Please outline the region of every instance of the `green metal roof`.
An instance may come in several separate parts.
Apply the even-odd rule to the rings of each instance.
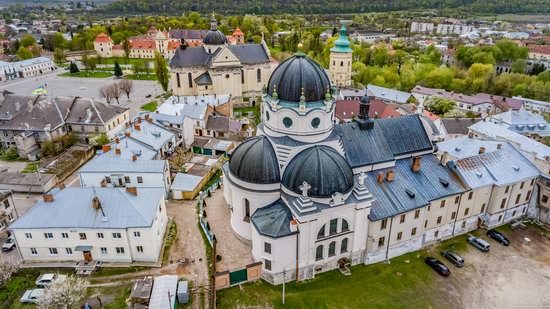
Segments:
[[[337,52],[343,52],[343,53],[347,52],[351,52],[353,51],[350,47],[350,42],[348,39],[345,25],[342,25],[340,32],[339,38],[335,41],[334,45],[335,46],[330,49],[330,51]]]

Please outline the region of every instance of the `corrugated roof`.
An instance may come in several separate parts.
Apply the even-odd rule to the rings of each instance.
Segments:
[[[453,158],[460,159],[469,157],[474,156],[478,154],[481,147],[485,147],[485,152],[491,152],[496,150],[498,144],[502,144],[506,142],[482,140],[474,138],[470,138],[466,137],[455,138],[437,143],[439,153],[440,152],[448,152]]]
[[[388,88],[378,86],[369,84],[366,89],[371,92],[373,96],[387,100],[396,102],[401,103],[406,103],[411,95],[410,93]]]
[[[157,151],[161,149],[164,144],[168,142],[176,136],[173,133],[161,126],[154,123],[150,123],[146,120],[140,122],[140,130],[135,130],[135,123],[130,128],[125,130],[125,132],[131,132],[130,138],[134,139],[151,147]]]
[[[481,120],[481,118],[441,118],[441,120],[444,126],[447,133],[450,134],[461,134],[465,135],[468,134],[468,127]]]
[[[79,171],[80,173],[93,172],[110,172],[114,173],[119,172],[132,172],[155,173],[163,173],[166,165],[166,160],[138,160],[134,161],[111,156],[98,156],[93,159],[83,166]]]
[[[33,207],[10,226],[11,229],[35,229],[58,228],[115,228],[150,227],[156,215],[159,203],[164,197],[165,191],[161,188],[137,188],[138,195],[129,194],[125,189],[111,188],[91,188],[69,187],[54,194],[54,202],[39,201]],[[103,216],[101,210],[97,210],[92,207],[92,199],[96,196],[98,197],[107,221]]]

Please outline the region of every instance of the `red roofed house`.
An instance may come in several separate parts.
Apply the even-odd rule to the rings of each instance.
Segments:
[[[348,122],[352,121],[359,112],[359,100],[336,100],[335,115],[341,122]],[[380,100],[371,98],[370,101],[369,117],[374,118],[387,118],[398,117],[402,115],[391,105],[384,102]]]
[[[529,53],[528,52],[529,58],[530,59],[532,59],[544,62],[550,61],[550,45],[528,45]]]
[[[94,48],[100,57],[109,58],[113,56],[112,54],[113,42],[111,38],[105,33],[101,32],[103,33],[98,34],[96,38],[93,43],[94,44]]]

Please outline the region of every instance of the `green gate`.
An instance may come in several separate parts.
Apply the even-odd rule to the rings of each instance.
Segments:
[[[247,268],[239,270],[238,271],[230,272],[230,284],[231,286],[242,282],[246,282],[247,280]]]

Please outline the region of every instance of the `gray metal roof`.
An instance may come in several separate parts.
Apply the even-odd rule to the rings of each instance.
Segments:
[[[481,147],[485,147],[485,152],[491,152],[496,150],[498,145],[506,142],[501,141],[483,140],[474,138],[464,137],[459,137],[461,138],[456,138],[437,143],[439,153],[440,152],[447,152],[452,157],[458,159],[474,156],[478,154]]]
[[[228,132],[229,128],[229,118],[224,116],[216,115],[213,115],[209,116],[207,121],[206,128],[207,130],[211,130],[219,132]]]
[[[36,229],[59,228],[117,228],[150,227],[156,215],[159,204],[164,197],[165,190],[161,188],[137,188],[137,195],[128,192],[124,189],[112,188],[91,188],[69,187],[55,193],[53,202],[38,201],[33,207],[10,226],[11,229]],[[92,200],[95,196],[99,198],[105,217],[103,217],[101,210],[97,210],[92,207]]]
[[[231,155],[229,163],[229,168],[233,175],[242,180],[248,182],[262,184],[278,183],[280,180],[280,172],[276,154],[268,138],[264,136],[256,136],[247,139],[236,148]]]
[[[212,85],[212,80],[210,74],[207,72],[205,72],[194,79],[195,83],[198,85]]]
[[[172,183],[171,189],[174,190],[189,192],[193,191],[199,185],[203,178],[203,177],[198,176],[184,173],[177,173],[175,178],[173,182]]]
[[[164,144],[168,142],[176,136],[173,133],[161,126],[154,123],[150,123],[147,121],[141,121],[140,126],[140,130],[136,130],[134,125],[124,131],[131,133],[130,138],[138,141],[149,146],[157,151],[161,149]]]
[[[123,136],[119,138],[119,145],[114,142],[110,144],[111,150],[107,152],[99,155],[105,157],[116,157],[121,158],[127,160],[132,160],[133,155],[136,155],[137,160],[152,160],[158,155],[157,151],[146,145],[140,142],[133,139]],[[115,150],[117,147],[120,151],[120,155],[117,155]]]
[[[280,199],[264,207],[258,209],[252,214],[251,219],[252,222],[257,231],[262,235],[272,237],[274,238],[287,236],[297,233],[290,230],[290,222],[292,219],[292,215],[289,209],[281,199]]]
[[[408,99],[412,96],[410,93],[388,88],[378,86],[369,84],[367,87],[367,91],[369,91],[374,96],[382,99],[396,102],[401,103],[407,103]]]
[[[165,160],[136,160],[136,161],[110,156],[97,156],[82,167],[78,173],[95,172],[113,173],[120,172],[131,172],[154,173],[163,173],[167,164]]]
[[[175,53],[170,62],[170,67],[179,67],[202,66],[207,66],[211,63],[212,55],[207,53],[203,46],[199,47],[189,47],[184,49],[180,48],[176,49]]]
[[[411,170],[412,158],[401,159],[396,161],[395,167],[373,171],[367,174],[367,186],[376,198],[369,216],[370,220],[378,220],[389,217],[427,205],[431,201],[466,191],[467,187],[454,175],[450,168],[441,165],[434,155],[429,154],[421,156],[421,168],[419,172],[414,172]],[[379,172],[385,173],[390,170],[394,170],[395,176],[392,182],[385,181],[381,183],[377,182],[377,176]],[[410,196],[409,193],[414,194],[414,198]]]
[[[204,37],[202,42],[206,45],[222,45],[226,43],[227,43],[227,39],[225,35],[220,31],[215,29],[211,29],[213,30],[208,31]]]
[[[214,58],[215,58],[217,54],[221,52],[222,48],[227,48],[237,57],[242,64],[252,64],[267,63],[271,61],[264,47],[260,44],[243,44],[241,45],[230,45],[225,47],[217,48],[211,55],[206,51],[204,47],[188,47],[184,49],[178,48],[170,62],[170,67],[174,68],[181,67],[199,66],[210,67]]]
[[[254,64],[270,62],[270,58],[262,44],[241,44],[237,45],[229,45],[228,47],[231,52],[237,56],[242,64]]]
[[[322,145],[323,146],[314,146],[306,149],[297,154],[288,164],[283,175],[282,184],[289,189],[296,193],[302,194],[300,187],[306,181],[311,187],[308,192],[308,196],[317,197],[330,197],[337,192],[344,194],[350,192],[353,188],[354,182],[352,169],[344,157],[341,156],[337,151],[330,147]]]
[[[465,135],[468,134],[468,127],[481,120],[480,118],[441,118],[441,120],[444,126],[447,133],[450,134],[461,134]]]
[[[189,29],[169,29],[169,34],[171,38],[180,39],[197,40],[201,39],[205,36],[208,31],[203,29],[199,30]]]

